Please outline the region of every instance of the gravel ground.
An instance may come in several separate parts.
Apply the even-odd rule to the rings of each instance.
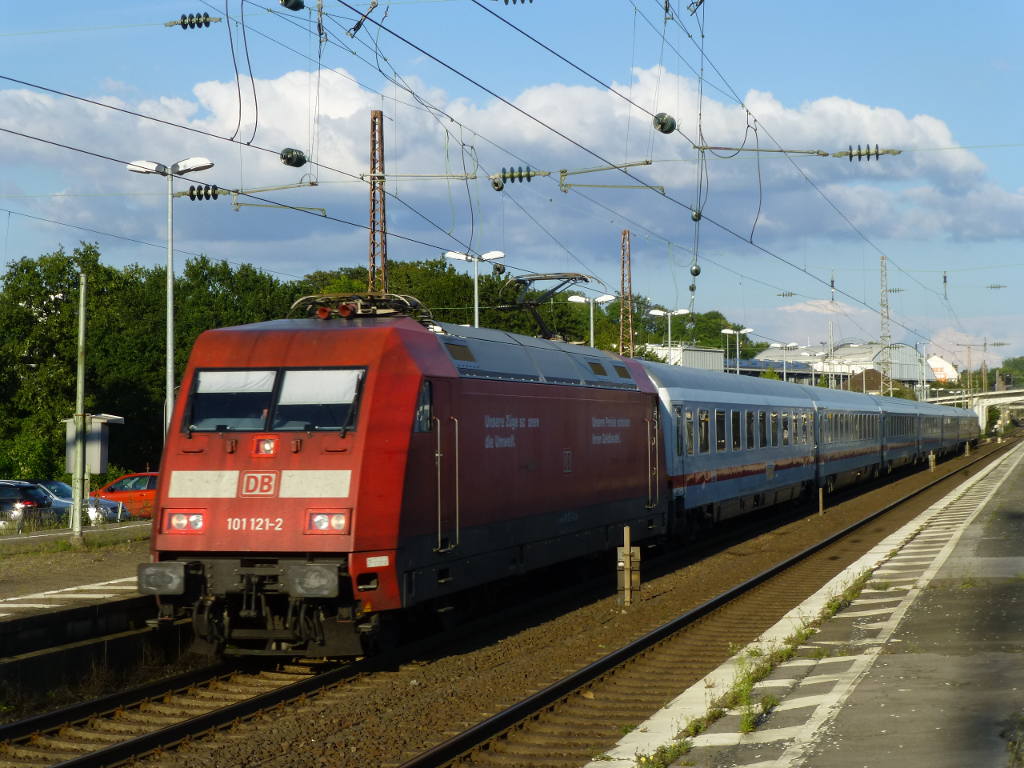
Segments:
[[[639,603],[624,613],[610,596],[547,621],[521,621],[519,627],[495,629],[505,617],[494,617],[491,627],[478,628],[460,645],[446,647],[445,654],[403,665],[397,669],[344,684],[321,695],[254,718],[212,736],[186,744],[172,754],[148,759],[141,764],[196,767],[264,766],[285,768],[315,766],[339,768],[394,765],[511,703],[539,689],[729,587],[822,539],[830,531],[840,529],[863,517],[864,511],[900,497],[921,482],[913,476],[892,482],[864,497],[832,507],[825,516],[813,515],[730,548],[673,573],[644,583]],[[874,523],[862,529],[866,551],[889,527]],[[933,490],[912,503],[913,509],[900,514],[905,520],[942,495]],[[942,465],[951,468],[959,459]]]

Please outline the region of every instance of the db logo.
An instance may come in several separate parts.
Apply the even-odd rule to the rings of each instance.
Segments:
[[[277,488],[277,481],[278,473],[274,471],[255,471],[253,472],[244,472],[241,477],[240,496],[274,496]]]

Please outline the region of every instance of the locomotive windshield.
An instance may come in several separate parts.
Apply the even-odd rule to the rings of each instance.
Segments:
[[[250,370],[203,370],[198,372],[190,403],[187,422],[189,431],[290,431],[349,430],[355,427],[359,391],[365,369],[294,369]]]

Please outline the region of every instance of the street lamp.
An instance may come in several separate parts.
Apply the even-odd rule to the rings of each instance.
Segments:
[[[473,263],[474,267],[474,327],[479,327],[479,263],[482,261],[490,261],[504,258],[505,254],[499,251],[490,251],[478,256],[459,252],[449,251],[444,254],[446,258],[462,261],[469,261]]]
[[[142,174],[153,174],[165,176],[167,180],[167,226],[166,325],[166,385],[165,408],[165,440],[170,423],[174,402],[174,321],[173,310],[174,288],[173,257],[173,180],[175,176],[214,168],[214,163],[205,157],[189,157],[168,167],[162,164],[151,161],[134,161],[126,166],[129,171]]]
[[[783,358],[783,381],[787,382],[787,372],[788,350],[799,348],[799,344],[795,342],[792,342],[785,344],[775,342],[768,345],[772,348],[782,349]]]
[[[674,364],[672,360],[672,341],[671,324],[673,315],[684,315],[689,314],[689,309],[678,309],[669,311],[658,309],[650,309],[647,314],[658,317],[667,316],[667,345],[668,349],[667,362],[670,364]]]
[[[734,335],[738,335],[736,331],[730,328],[724,328],[720,332],[726,336],[725,341],[725,352],[727,357],[729,350],[729,336]],[[737,357],[737,369],[738,367],[738,355]]]
[[[736,375],[740,375],[740,336],[751,332],[755,329],[745,327],[736,332]]]
[[[569,295],[568,301],[574,303],[589,303],[589,346],[594,348],[595,340],[594,317],[594,303],[605,304],[616,299],[613,295],[606,294],[593,299],[577,295]]]

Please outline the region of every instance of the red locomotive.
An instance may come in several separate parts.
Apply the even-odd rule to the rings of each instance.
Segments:
[[[186,369],[162,460],[152,538],[153,562],[139,566],[139,591],[160,596],[161,616],[168,618],[192,610],[197,636],[231,652],[321,656],[359,655],[380,628],[382,616],[423,605],[440,607],[451,594],[615,545],[625,524],[633,527],[635,538],[664,533],[666,524],[660,464],[656,389],[639,364],[595,349],[497,331],[416,321],[416,304],[398,298],[334,297],[311,303],[317,316],[208,331],[198,338]]]

